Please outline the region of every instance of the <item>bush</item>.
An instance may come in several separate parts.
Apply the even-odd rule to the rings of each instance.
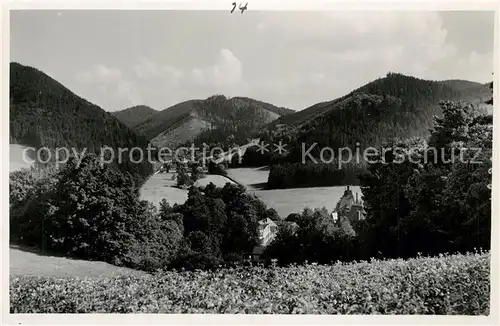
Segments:
[[[50,174],[40,177],[34,177],[31,171],[15,172],[11,174],[10,185],[10,226],[10,239],[14,242],[18,242],[30,245],[40,246],[45,250],[44,234],[45,230],[44,222],[46,218],[45,215],[53,212],[54,207],[48,204],[51,192],[56,185],[57,179],[54,175]]]
[[[203,168],[196,163],[192,163],[190,167],[191,171],[191,179],[193,183],[200,179],[204,177],[203,170]]]
[[[208,168],[208,173],[210,174],[214,174],[218,175],[227,176],[226,166],[222,163],[217,163],[213,161],[209,161]]]
[[[180,187],[189,187],[193,185],[194,183],[190,176],[187,172],[180,170],[177,174],[176,181],[177,179],[177,186]]]
[[[166,269],[170,263],[174,260],[179,252],[184,249],[182,229],[175,220],[164,220],[158,219],[155,208],[149,203],[143,201],[143,212],[139,213],[142,219],[141,227],[135,235],[135,241],[129,245],[127,253],[123,260],[125,265],[134,268],[149,271],[154,271],[158,269]]]
[[[186,245],[190,248],[187,257],[179,257],[169,268],[179,267],[192,268],[207,268],[212,269],[216,265],[224,265],[226,259],[232,260],[236,257],[241,257],[251,254],[253,248],[258,242],[258,221],[267,218],[280,219],[275,210],[268,209],[264,203],[255,197],[245,193],[244,186],[227,183],[223,188],[218,188],[212,183],[204,187],[194,187],[190,188],[187,201],[183,204],[172,207],[164,201],[160,204],[160,219],[165,220],[174,220],[182,227]]]
[[[191,252],[187,254],[179,257],[169,265],[170,268],[179,270],[180,269],[189,271],[200,270],[211,270],[213,271],[219,268],[223,265],[223,260],[219,258],[201,253],[195,252]]]
[[[9,190],[10,207],[16,206],[21,203],[22,203],[34,192],[36,179],[31,171],[27,169],[23,169],[16,171],[10,173]]]
[[[153,275],[87,278],[56,278],[32,277],[10,278],[10,313],[196,313],[293,314],[371,314],[486,315],[490,314],[490,253],[473,254],[402,260],[373,261],[347,264],[339,263],[330,266],[312,265],[268,268],[256,267],[241,267],[210,272],[166,272]],[[198,255],[193,255],[185,258],[196,264],[208,264],[213,267],[218,262]]]
[[[274,241],[267,247],[261,258],[268,262],[273,259],[277,259],[280,265],[287,265],[291,263],[297,263],[301,264],[307,261],[321,263],[329,263],[340,260],[343,261],[351,261],[358,258],[357,246],[358,247],[357,239],[347,232],[344,227],[334,222],[325,208],[312,210],[306,207],[301,214],[296,214],[292,215],[287,218],[288,223],[294,221],[299,227],[295,233],[290,229],[282,227]]]
[[[182,236],[181,228],[174,221],[162,220],[152,206],[140,201],[132,179],[110,165],[101,165],[94,155],[84,157],[78,166],[76,159],[69,160],[65,167],[53,175],[37,179],[34,185],[23,193],[20,180],[28,180],[24,174],[17,174],[16,181],[11,183],[14,198],[25,198],[22,202],[15,204],[15,209],[11,210],[11,233],[13,240],[66,256],[105,261],[117,265],[125,265],[140,269],[144,268],[150,270],[158,266],[166,266],[179,249]]]

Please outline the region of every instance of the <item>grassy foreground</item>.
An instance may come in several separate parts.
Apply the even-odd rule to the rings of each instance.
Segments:
[[[119,267],[104,262],[75,259],[54,256],[37,251],[31,248],[20,247],[11,245],[9,252],[9,260],[10,266],[9,271],[11,276],[29,276],[60,277],[98,277],[102,276],[111,277],[125,275],[143,276],[147,273],[129,268]]]
[[[153,275],[82,278],[12,277],[10,283],[10,309],[12,313],[71,313],[76,312],[121,313],[236,313],[261,314],[265,313],[296,314],[437,314],[488,315],[490,290],[489,253],[477,253],[465,255],[454,255],[438,257],[364,262],[326,266],[309,265],[280,268],[242,267],[214,272],[164,272]]]

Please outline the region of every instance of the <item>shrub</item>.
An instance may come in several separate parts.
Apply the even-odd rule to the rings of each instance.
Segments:
[[[47,177],[39,178],[26,195],[18,189],[14,193],[15,198],[26,197],[21,203],[17,204],[11,215],[11,235],[14,240],[46,250],[72,257],[94,260],[100,260],[119,265],[150,269],[160,266],[166,266],[179,249],[182,236],[181,227],[174,221],[161,219],[154,208],[145,202],[140,202],[132,179],[110,165],[102,165],[94,155],[84,156],[79,166],[74,158],[69,160],[65,167],[55,174]],[[23,188],[16,185],[22,182],[14,182],[11,186],[15,189]],[[22,174],[17,180],[25,180],[26,175]]]
[[[180,187],[184,187],[184,188],[192,186],[194,182],[193,181],[187,172],[180,170],[177,174],[176,181],[177,179],[177,186]]]
[[[180,256],[171,263],[169,267],[172,269],[181,269],[189,271],[200,270],[211,270],[213,271],[219,268],[223,265],[223,260],[217,257],[201,253],[195,252],[190,252],[190,253]]]
[[[209,161],[208,168],[208,173],[211,174],[221,175],[225,176],[227,175],[226,166],[222,163],[217,163],[213,161]]]
[[[44,224],[47,214],[50,214],[56,208],[48,202],[51,193],[57,182],[55,175],[49,174],[39,177],[35,177],[28,171],[24,171],[20,173],[12,173],[10,183],[11,188],[10,199],[10,237],[12,242],[18,242],[30,245],[40,246],[45,250],[44,233],[50,236],[50,230],[47,234]]]
[[[277,259],[280,265],[286,265],[292,263],[303,263],[307,261],[311,262],[328,263],[339,260],[348,261],[356,259],[358,255],[356,250],[357,244],[357,239],[352,237],[352,234],[346,231],[342,225],[337,225],[329,215],[326,208],[312,210],[306,207],[302,213],[289,216],[288,222],[295,222],[300,228],[295,232],[283,226],[274,241],[267,247],[262,256],[263,259],[269,262],[272,259]],[[278,222],[279,225],[283,224]]]
[[[12,172],[11,171],[9,178],[9,191],[10,206],[12,207],[17,205],[23,202],[34,192],[36,179],[31,171],[27,169],[24,169]]]
[[[165,269],[175,258],[182,249],[183,243],[183,237],[182,230],[174,220],[164,220],[158,219],[154,205],[143,201],[143,212],[139,212],[142,219],[141,228],[135,234],[135,241],[129,245],[127,254],[124,258],[124,264],[131,267],[148,271],[153,271],[159,269]]]
[[[196,163],[192,163],[190,167],[191,169],[191,179],[193,182],[193,183],[195,182],[199,179],[204,177],[203,170],[201,166],[200,166]]]
[[[196,313],[291,314],[373,314],[488,315],[490,311],[490,253],[476,253],[474,254],[400,260],[373,261],[346,264],[338,263],[329,266],[313,265],[268,268],[256,267],[241,267],[229,269],[219,269],[213,272],[198,271],[192,272],[165,272],[152,275],[87,278],[83,279],[73,278],[15,277],[10,280],[10,313]],[[193,267],[198,264],[217,265],[217,260],[193,254],[184,259],[191,261]]]

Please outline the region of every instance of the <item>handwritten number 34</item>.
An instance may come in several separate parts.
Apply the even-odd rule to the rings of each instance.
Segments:
[[[247,10],[247,6],[248,4],[247,2],[243,8],[241,5],[241,4],[240,2],[239,10],[241,10],[241,14],[243,14],[244,11]],[[232,3],[233,7],[231,11],[232,14],[233,12],[236,8],[236,2],[234,2]]]

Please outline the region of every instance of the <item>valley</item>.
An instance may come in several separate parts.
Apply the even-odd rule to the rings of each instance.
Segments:
[[[159,111],[141,104],[112,114],[82,98],[36,68],[11,63],[10,173],[10,199],[10,240],[11,310],[25,312],[50,310],[64,312],[100,311],[284,313],[444,313],[449,312],[483,314],[489,310],[484,292],[488,284],[491,203],[489,190],[492,146],[492,106],[485,103],[491,95],[492,85],[463,81],[432,81],[391,73],[337,99],[322,102],[296,112],[251,98],[216,95],[203,99],[188,100]],[[104,146],[145,149],[148,145],[173,148],[192,143],[204,143],[227,150],[241,143],[241,163],[228,153],[210,158],[207,169],[201,167],[198,157],[165,163],[114,159],[105,165],[98,155]],[[417,162],[397,162],[377,152],[374,163],[348,164],[340,169],[329,163],[299,162],[301,144],[315,143],[337,149],[360,143],[365,147],[389,144],[414,150],[420,155]],[[31,166],[21,158],[25,146],[56,148],[90,148],[90,152],[79,161],[73,160],[57,169],[49,162],[44,173],[27,169]],[[473,146],[481,149],[485,164],[472,167],[464,162],[427,162],[422,154],[427,145],[442,148]],[[463,306],[461,296],[440,300],[433,307],[419,289],[474,293]],[[287,153],[257,151],[259,143],[282,143],[287,143]],[[418,286],[407,290],[407,276],[419,269]],[[248,304],[247,292],[273,298]],[[402,292],[415,307],[395,306]],[[353,304],[337,290],[342,289],[364,305]],[[222,297],[236,306],[215,305],[213,299]],[[129,295],[152,305],[122,298],[124,288]],[[230,287],[213,280],[218,277],[232,279]],[[70,299],[52,299],[63,297],[67,288],[77,294]],[[199,286],[212,288],[210,294],[200,297]],[[379,289],[389,289],[392,299],[382,298]],[[91,306],[80,303],[92,292]],[[472,278],[480,280],[477,284],[468,282]],[[311,307],[303,297],[315,302]],[[146,291],[155,295],[144,298]]]

